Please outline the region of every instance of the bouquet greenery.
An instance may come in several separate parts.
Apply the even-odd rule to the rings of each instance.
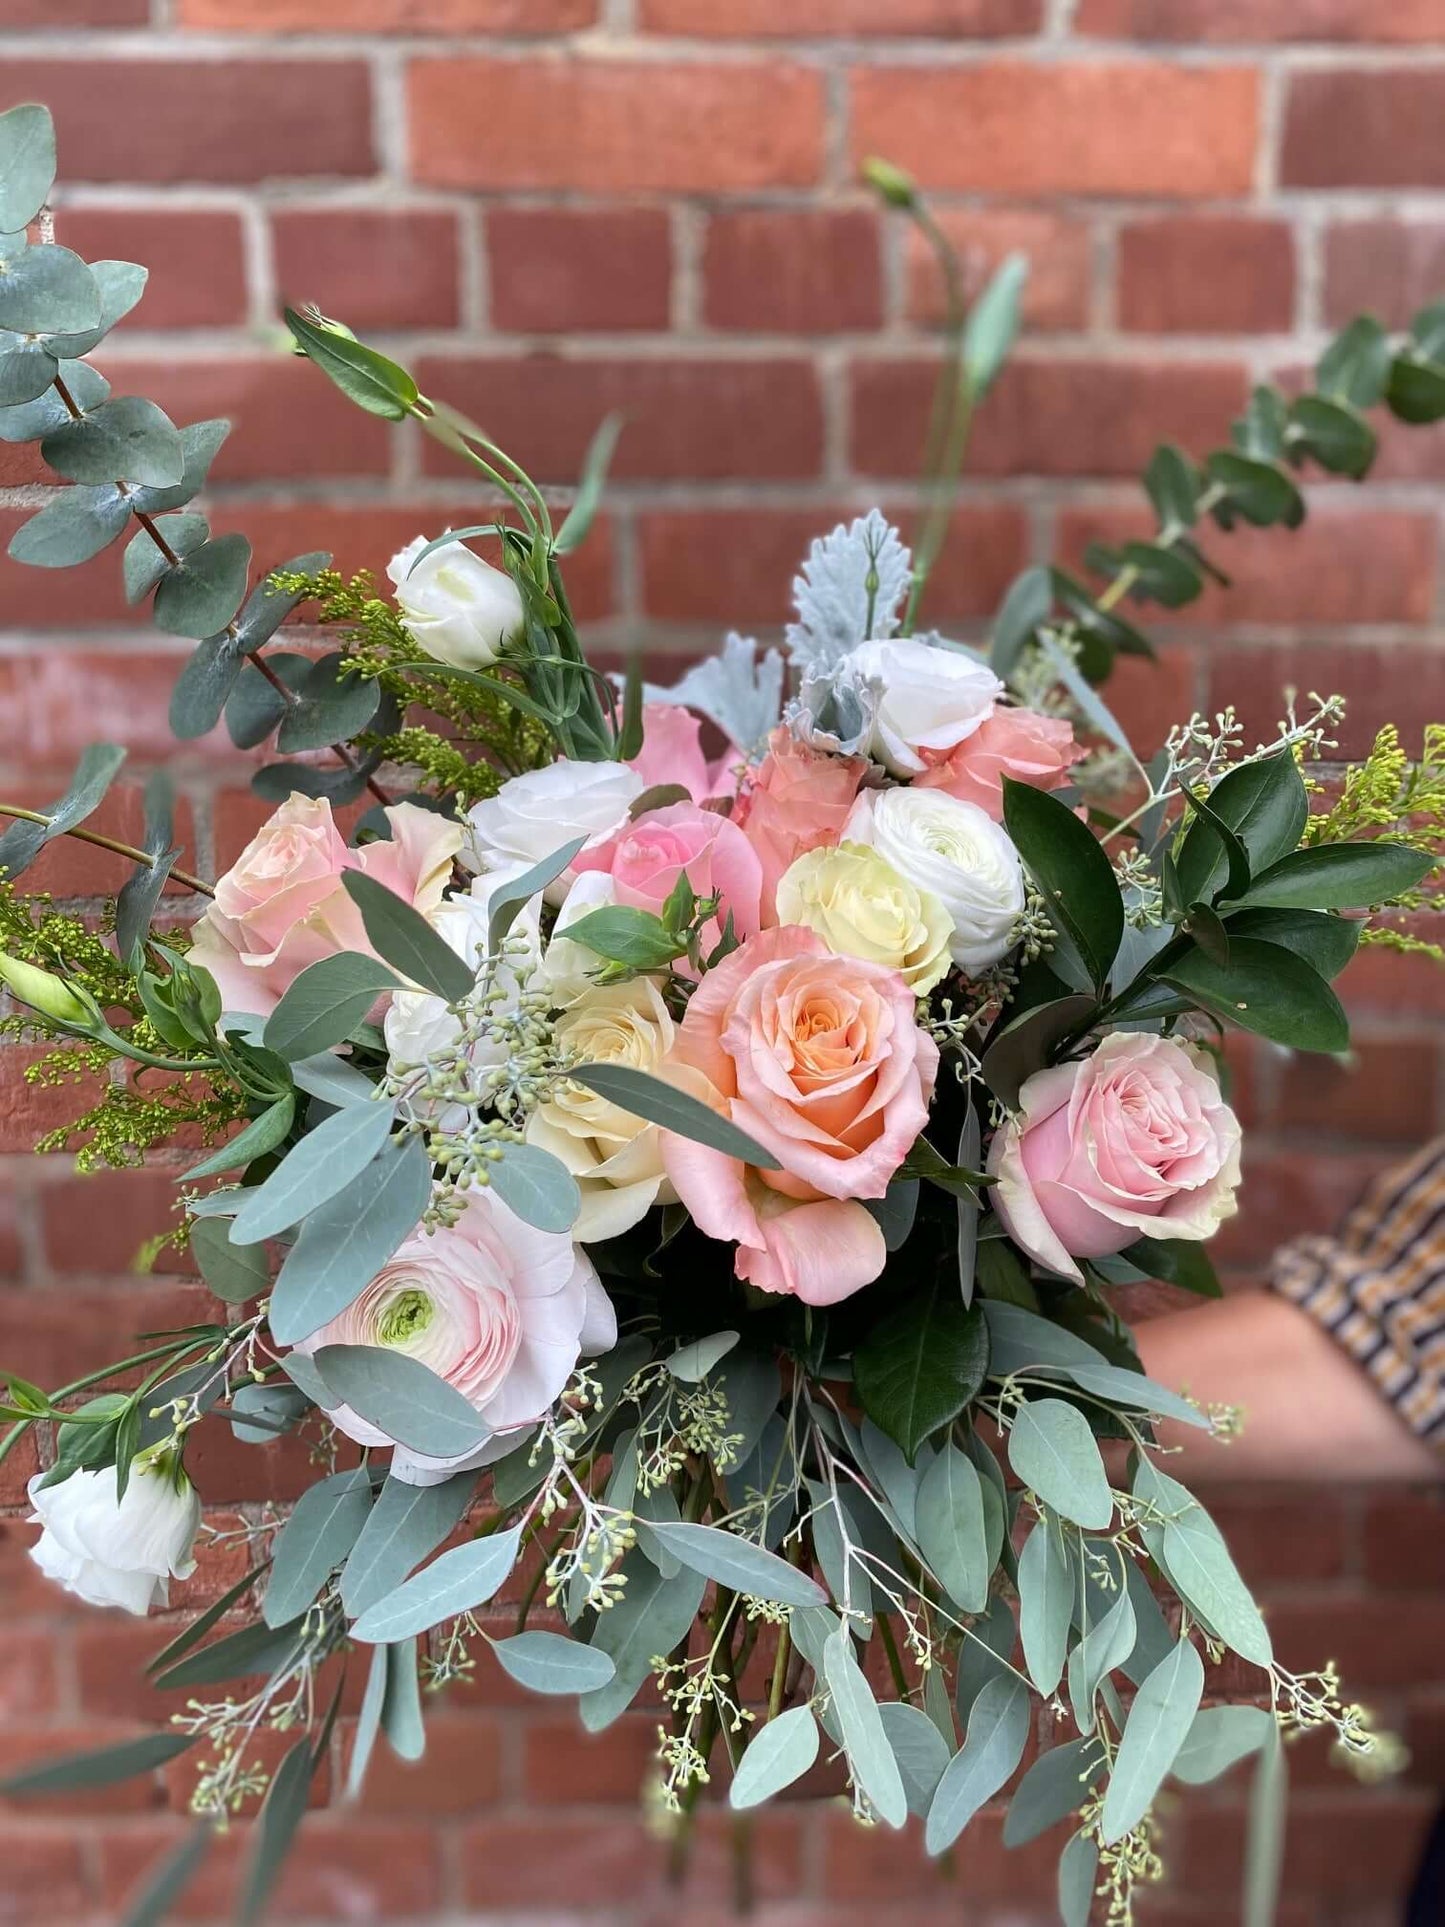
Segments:
[[[11,1789],[96,1785],[194,1752],[196,1835],[138,1900],[134,1921],[160,1919],[227,1818],[264,1793],[240,1917],[257,1919],[331,1741],[348,1669],[367,1670],[347,1780],[354,1795],[379,1739],[408,1759],[425,1747],[424,1694],[492,1663],[534,1692],[572,1696],[593,1731],[653,1692],[663,1801],[679,1830],[712,1775],[739,1812],[785,1792],[825,1754],[841,1761],[855,1811],[943,1852],[1014,1778],[1037,1726],[1053,1739],[1013,1788],[1005,1838],[1018,1845],[1074,1815],[1058,1874],[1061,1916],[1078,1927],[1100,1893],[1114,1922],[1160,1868],[1154,1797],[1257,1755],[1262,1812],[1283,1797],[1282,1735],[1323,1724],[1356,1756],[1377,1744],[1334,1676],[1286,1670],[1215,1524],[1169,1469],[1161,1422],[1227,1433],[1233,1420],[1144,1377],[1111,1294],[1144,1277],[1216,1292],[1204,1241],[1234,1211],[1241,1145],[1218,1041],[1231,1024],[1302,1051],[1343,1051],[1348,1026],[1331,984],[1362,940],[1412,941],[1389,917],[1425,901],[1445,795],[1434,761],[1410,770],[1389,732],[1331,798],[1308,774],[1343,705],[1314,695],[1253,747],[1232,715],[1188,718],[1142,763],[1100,695],[1115,651],[1148,652],[1123,603],[1187,601],[1213,573],[1198,531],[1301,520],[1300,466],[1364,474],[1380,400],[1407,422],[1445,415],[1445,309],[1428,310],[1403,342],[1360,320],[1330,347],[1307,394],[1258,389],[1231,443],[1199,465],[1165,447],[1148,469],[1158,538],[1091,558],[1104,586],[1034,567],[1013,585],[983,653],[919,626],[969,425],[1015,336],[1023,264],[1010,261],[967,309],[953,262],[911,183],[879,164],[871,181],[941,249],[955,300],[929,453],[930,506],[914,553],[876,510],[812,544],[781,650],[734,636],[669,689],[599,672],[580,643],[562,572],[593,517],[616,425],[605,424],[564,520],[515,461],[387,358],[313,312],[287,315],[295,345],[364,409],[421,422],[485,480],[483,520],[394,557],[390,600],[306,555],[252,583],[250,548],[193,507],[227,424],[176,427],[149,401],[114,396],[88,357],[142,293],[142,268],[82,261],[52,238],[50,116],[30,105],[0,116],[0,437],[37,442],[64,487],[18,531],[11,554],[43,568],[82,563],[123,535],[127,591],[196,648],[175,686],[175,733],[279,751],[253,779],[276,812],[215,886],[177,867],[164,784],[152,783],[140,848],[85,827],[122,757],[97,747],[50,811],[3,805],[0,968],[24,1026],[54,1040],[38,1075],[125,1065],[72,1135],[86,1161],[128,1162],[186,1132],[208,1147],[182,1180],[180,1229],[219,1311],[56,1393],[5,1376],[8,1445],[38,1427],[45,1468],[31,1483],[41,1566],[82,1598],[145,1613],[192,1564],[202,1514],[184,1462],[197,1427],[313,1439],[317,1478],[286,1519],[249,1526],[250,1570],[157,1656],[156,1685],[181,1695],[168,1731],[22,1774]],[[25,864],[58,835],[86,837],[132,861],[103,935],[13,887]],[[1212,1703],[1208,1667],[1230,1652],[1260,1671],[1251,1703]],[[270,646],[300,605],[315,604],[327,646]],[[1245,1908],[1264,1920],[1273,1883],[1266,1836]],[[270,1728],[295,1736],[270,1777],[252,1741]]]

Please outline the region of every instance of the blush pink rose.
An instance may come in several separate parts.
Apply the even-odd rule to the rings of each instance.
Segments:
[[[299,973],[313,962],[345,950],[372,955],[359,912],[340,882],[344,871],[361,870],[427,916],[439,906],[462,838],[461,826],[437,814],[403,802],[386,809],[392,837],[350,848],[335,825],[329,801],[293,794],[271,817],[216,886],[214,899],[195,927],[191,961],[204,967],[217,982],[225,1010],[267,1017]]]
[[[648,788],[676,785],[684,788],[695,803],[726,800],[736,794],[739,753],[730,747],[717,761],[709,762],[702,748],[700,719],[679,703],[646,704],[643,711],[643,748],[630,764]]]
[[[1106,1037],[1087,1059],[1039,1071],[1024,1082],[1017,1111],[994,1137],[987,1168],[999,1181],[989,1195],[1010,1236],[1038,1263],[1081,1284],[1084,1280],[1075,1260],[1117,1253],[1143,1236],[1204,1241],[1237,1210],[1241,1133],[1237,1118],[1221,1093],[1212,1061],[1203,1050],[1145,1033],[1119,1033]]]
[[[763,868],[763,924],[766,929],[776,923],[775,899],[778,881],[799,855],[838,842],[869,764],[864,758],[829,755],[798,743],[786,728],[778,727],[770,736],[768,753],[740,800],[734,815],[759,857]]]
[[[735,1273],[762,1290],[823,1306],[849,1296],[880,1275],[886,1256],[882,1232],[860,1199],[881,1197],[926,1123],[939,1058],[936,1045],[915,1023],[915,997],[899,971],[832,952],[813,930],[795,926],[768,931],[744,944],[704,977],[690,1002],[673,1048],[675,1058],[707,1079],[716,1106],[779,1161],[777,1170],[753,1166],[676,1134],[662,1133],[664,1165],[680,1199],[706,1235],[736,1242]]]
[[[643,815],[597,846],[583,851],[574,862],[578,872],[603,871],[611,876],[616,902],[658,914],[684,870],[697,897],[718,896],[719,914],[704,927],[703,949],[716,943],[729,912],[739,939],[754,934],[760,927],[762,866],[748,839],[731,819],[691,803],[680,803]]]
[[[939,758],[926,754],[930,766],[914,780],[918,787],[939,787],[958,798],[981,807],[996,822],[1003,821],[1003,777],[1050,791],[1065,783],[1068,770],[1087,753],[1076,742],[1068,721],[1021,708],[997,706],[976,732]]]

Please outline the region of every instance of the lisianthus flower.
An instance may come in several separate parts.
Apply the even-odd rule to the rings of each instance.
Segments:
[[[507,644],[521,634],[526,619],[521,596],[514,579],[479,556],[457,538],[426,552],[427,538],[419,536],[391,559],[388,570],[401,620],[414,641],[434,659],[460,669],[483,669],[495,661]]]
[[[30,1479],[26,1493],[34,1509],[30,1522],[42,1524],[43,1531],[29,1554],[44,1574],[89,1604],[117,1606],[140,1617],[153,1607],[169,1605],[169,1579],[188,1577],[195,1569],[193,1546],[201,1516],[200,1499],[174,1456],[140,1456],[134,1460],[123,1498],[118,1498],[117,1467],[76,1471],[61,1482],[47,1487],[43,1472]]]

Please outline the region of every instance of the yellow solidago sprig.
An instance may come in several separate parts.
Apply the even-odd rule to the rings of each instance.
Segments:
[[[1420,761],[1412,763],[1401,745],[1396,725],[1382,727],[1364,761],[1346,767],[1342,787],[1330,810],[1311,816],[1303,839],[1307,847],[1383,837],[1439,858],[1445,858],[1445,724],[1426,725]],[[1360,941],[1445,960],[1445,949],[1388,923],[1364,928]],[[1392,901],[1391,909],[1406,912],[1445,908],[1445,895],[1428,880]]]

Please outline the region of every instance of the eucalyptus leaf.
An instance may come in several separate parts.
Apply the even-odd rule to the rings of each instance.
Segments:
[[[75,486],[56,492],[39,511],[22,524],[10,541],[8,553],[14,560],[34,567],[53,568],[69,567],[89,560],[111,544],[131,522],[131,503],[112,486],[96,487]]]
[[[226,1221],[213,1218],[197,1218],[191,1222],[189,1237],[190,1247],[202,1276],[210,1290],[227,1303],[242,1304],[262,1294],[270,1284],[270,1271],[266,1251],[262,1245],[232,1245]]]
[[[0,234],[21,233],[44,207],[55,178],[57,163],[55,133],[50,109],[38,103],[21,103],[0,114]]]
[[[1203,1708],[1196,1713],[1185,1738],[1169,1769],[1171,1776],[1186,1785],[1203,1785],[1220,1777],[1236,1763],[1267,1746],[1276,1724],[1269,1709],[1250,1705],[1223,1705]]]
[[[580,835],[564,844],[550,855],[517,876],[498,883],[492,890],[488,900],[488,953],[495,956],[520,911],[535,896],[562,875],[584,846],[588,838]]]
[[[100,318],[96,325],[78,332],[47,336],[46,344],[52,352],[66,359],[76,359],[89,355],[109,333],[140,302],[148,282],[148,270],[140,264],[117,260],[103,260],[90,263],[90,271],[99,289],[101,306]]]
[[[885,1702],[879,1706],[880,1716],[902,1778],[910,1812],[919,1817],[925,1817],[953,1749],[926,1713],[906,1702]]]
[[[210,1846],[216,1830],[211,1823],[199,1822],[159,1866],[149,1872],[144,1884],[133,1900],[128,1900],[117,1927],[158,1927],[171,1916],[176,1903],[197,1871]]]
[[[1031,1399],[1016,1412],[1008,1437],[1009,1464],[1020,1481],[1062,1516],[1085,1528],[1099,1530],[1108,1527],[1113,1515],[1113,1501],[1099,1448],[1086,1419],[1077,1408],[1057,1399]]]
[[[489,1642],[496,1659],[511,1678],[530,1691],[542,1694],[579,1694],[607,1687],[615,1676],[614,1661],[603,1651],[551,1632],[531,1630],[506,1639],[494,1639]]]
[[[981,1480],[976,1467],[951,1442],[947,1442],[920,1479],[916,1503],[917,1539],[924,1558],[950,1598],[965,1613],[979,1613],[987,1606],[993,1562],[989,1555]]]
[[[264,1915],[270,1893],[306,1811],[315,1767],[307,1738],[301,1738],[288,1750],[271,1781],[257,1826],[237,1916],[238,1927],[254,1927]]]
[[[707,1583],[703,1575],[683,1566],[671,1577],[665,1577],[636,1546],[625,1554],[620,1569],[627,1582],[614,1604],[598,1616],[589,1642],[614,1660],[615,1676],[610,1684],[584,1696],[579,1708],[585,1729],[596,1733],[611,1724],[626,1708],[652,1672],[653,1657],[671,1652],[687,1635],[700,1608]]]
[[[356,1801],[362,1793],[380,1725],[385,1696],[388,1666],[388,1647],[378,1646],[373,1649],[349,1760],[345,1796],[348,1803]]]
[[[446,1552],[359,1616],[352,1628],[352,1637],[360,1644],[392,1643],[421,1635],[438,1624],[487,1603],[503,1585],[516,1562],[520,1544],[520,1527],[479,1538]]]
[[[358,1414],[413,1451],[446,1460],[470,1452],[488,1436],[489,1429],[472,1404],[448,1382],[415,1357],[383,1345],[336,1344],[323,1346],[313,1354],[315,1365],[331,1392]]]
[[[555,1155],[535,1145],[507,1143],[502,1147],[501,1156],[486,1167],[489,1187],[523,1222],[546,1232],[564,1233],[571,1229],[581,1209],[581,1192],[575,1178]]]
[[[1063,1674],[1070,1632],[1075,1585],[1074,1572],[1058,1521],[1046,1512],[1033,1527],[1018,1557],[1019,1627],[1027,1670],[1037,1689],[1047,1698],[1055,1692]]]
[[[0,269],[0,328],[17,333],[46,336],[75,332],[94,327],[101,319],[101,291],[86,262],[69,249],[50,244],[35,244],[12,257]]]
[[[138,487],[126,498],[133,510],[153,517],[185,506],[203,486],[211,465],[230,431],[230,424],[226,419],[214,418],[198,423],[190,424],[180,430],[185,457],[185,468],[181,481],[172,487]]]
[[[607,1062],[579,1064],[568,1073],[571,1079],[632,1114],[761,1169],[779,1169],[779,1160],[731,1121],[697,1099],[653,1075],[623,1064]]]
[[[416,1636],[409,1636],[385,1645],[386,1671],[380,1718],[381,1727],[394,1754],[409,1763],[421,1758],[425,1750],[425,1727],[421,1704]]]
[[[1131,1596],[1121,1583],[1110,1607],[1096,1620],[1085,1627],[1082,1638],[1069,1654],[1066,1670],[1069,1699],[1080,1732],[1093,1733],[1096,1724],[1095,1699],[1109,1674],[1127,1662],[1136,1644],[1137,1626]]]
[[[1092,1837],[1077,1833],[1065,1846],[1060,1857],[1057,1879],[1057,1892],[1061,1927],[1087,1927],[1092,1913],[1098,1873],[1098,1849]]]
[[[9,417],[20,415],[28,405],[40,403],[52,389],[58,372],[58,363],[40,340],[10,335],[0,339],[0,412]],[[34,437],[7,434],[2,438],[28,440]]]
[[[400,979],[381,961],[354,952],[339,952],[307,966],[293,981],[266,1022],[263,1036],[264,1046],[290,1061],[311,1057],[347,1039],[380,997],[400,987]]]
[[[123,481],[163,487],[179,483],[185,471],[185,455],[179,432],[166,414],[155,404],[140,397],[124,396],[110,399],[46,436],[41,446],[42,458],[60,475],[77,482],[90,484]]]
[[[218,1150],[184,1173],[185,1180],[189,1181],[239,1167],[273,1151],[287,1136],[294,1120],[294,1099],[288,1094],[275,1102]]]
[[[385,1145],[395,1122],[395,1106],[389,1101],[355,1105],[337,1112],[300,1140],[247,1200],[233,1222],[230,1241],[237,1245],[253,1244],[274,1236],[300,1221],[364,1173]]]
[[[826,1604],[826,1594],[809,1576],[768,1551],[732,1532],[696,1522],[640,1522],[639,1537],[644,1544],[655,1543],[689,1568],[737,1592],[785,1605],[808,1606]]]
[[[908,1811],[906,1789],[874,1696],[855,1657],[848,1632],[841,1630],[827,1637],[823,1650],[823,1675],[841,1731],[852,1778],[881,1821],[896,1830],[904,1825]]]
[[[477,1473],[463,1470],[434,1485],[416,1486],[389,1475],[367,1517],[341,1575],[341,1599],[348,1614],[356,1618],[396,1590],[429,1554],[441,1544],[463,1517],[476,1486]]]
[[[330,1476],[307,1489],[296,1503],[273,1548],[271,1574],[262,1606],[264,1622],[273,1629],[286,1624],[311,1607],[330,1572],[346,1558],[362,1529],[371,1508],[370,1479],[364,1466]]]
[[[1283,1875],[1288,1793],[1288,1766],[1281,1738],[1277,1730],[1268,1735],[1260,1756],[1250,1797],[1246,1843],[1241,1927],[1274,1927]]]
[[[715,1368],[738,1344],[740,1335],[737,1331],[722,1331],[681,1346],[663,1361],[670,1376],[682,1383],[697,1384],[707,1378]]]
[[[295,687],[296,703],[287,706],[278,728],[276,749],[285,754],[301,753],[352,739],[372,722],[382,695],[377,681],[342,671],[347,658],[341,651],[330,653],[316,660]]]
[[[816,1761],[819,1749],[819,1727],[809,1706],[797,1706],[777,1715],[756,1729],[738,1765],[729,1792],[729,1803],[735,1811],[744,1811],[766,1802],[804,1775]]]
[[[99,1788],[151,1771],[170,1762],[194,1744],[194,1736],[170,1732],[154,1732],[106,1746],[44,1759],[0,1780],[0,1793],[7,1797],[50,1794]]]
[[[233,1437],[240,1443],[265,1445],[295,1429],[296,1425],[313,1409],[312,1403],[296,1384],[286,1381],[262,1383],[244,1383],[236,1387],[231,1396],[228,1413]]]
[[[982,1807],[1003,1787],[1020,1762],[1030,1731],[1030,1702],[1027,1686],[1007,1674],[987,1683],[970,1712],[965,1742],[943,1773],[928,1812],[924,1840],[929,1855],[937,1855],[951,1846]]]
[[[127,602],[132,605],[139,603],[163,577],[171,565],[149,530],[141,528],[127,545],[122,558],[124,588]],[[205,517],[197,514],[175,513],[156,520],[155,526],[170,550],[178,556],[189,553],[209,539],[210,529]]]
[[[1134,1493],[1159,1516],[1142,1528],[1147,1547],[1176,1590],[1217,1637],[1250,1662],[1264,1667],[1272,1663],[1272,1644],[1261,1614],[1239,1575],[1219,1529],[1199,1502],[1179,1483],[1157,1469],[1147,1458],[1141,1458],[1134,1482]]]
[[[1015,1848],[1029,1843],[1067,1816],[1080,1811],[1106,1768],[1106,1754],[1097,1738],[1082,1738],[1049,1747],[1040,1753],[1015,1790],[1004,1821],[1003,1840],[1006,1847]]]
[[[235,616],[245,596],[251,561],[251,544],[243,534],[233,533],[213,538],[183,557],[161,580],[154,595],[153,618],[157,627],[171,634],[202,639],[215,635]]]
[[[361,913],[367,937],[377,954],[408,980],[451,1004],[464,1000],[474,988],[474,971],[412,906],[375,879],[358,870],[346,870],[341,881]]]
[[[1101,1837],[1105,1845],[1116,1844],[1142,1820],[1184,1742],[1198,1710],[1205,1683],[1203,1663],[1191,1641],[1182,1637],[1167,1657],[1143,1680],[1134,1698],[1112,1767],[1101,1819]]]
[[[991,667],[1000,678],[1007,680],[1034,631],[1047,620],[1053,606],[1053,584],[1048,569],[1033,565],[1014,579],[994,620],[990,659]]]

